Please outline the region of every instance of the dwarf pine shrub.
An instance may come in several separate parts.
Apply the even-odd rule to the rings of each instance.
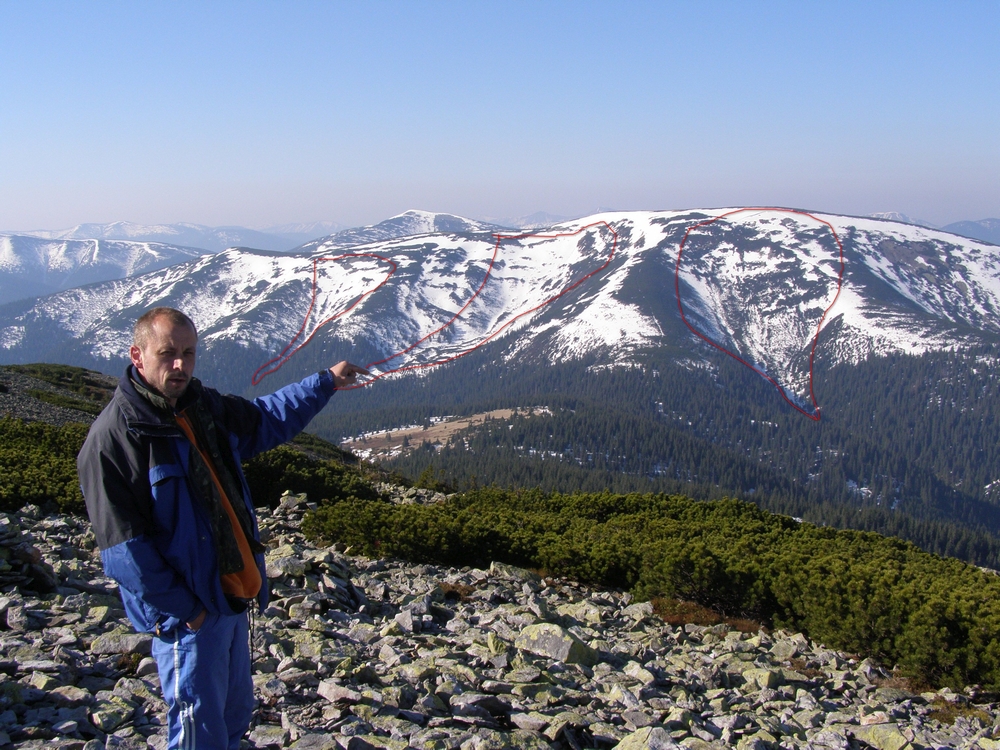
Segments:
[[[547,494],[540,491],[507,491],[491,488],[467,492],[442,505],[426,506],[354,501],[326,504],[307,517],[303,528],[312,539],[347,543],[359,552],[441,564],[486,566],[494,560],[545,570],[590,583],[629,589],[642,598],[669,597],[694,602],[729,617],[742,617],[798,631],[837,649],[870,655],[920,680],[958,688],[973,682],[1000,689],[1000,578],[963,562],[926,553],[910,543],[872,533],[818,527],[766,512],[751,504],[733,500],[703,502],[667,495]]]

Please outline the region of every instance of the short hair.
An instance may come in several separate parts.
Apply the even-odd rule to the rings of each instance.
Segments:
[[[173,308],[160,306],[153,308],[144,313],[136,322],[133,334],[133,345],[140,349],[144,349],[151,335],[155,320],[161,317],[165,317],[175,326],[187,325],[197,334],[197,328],[191,319],[184,313]]]

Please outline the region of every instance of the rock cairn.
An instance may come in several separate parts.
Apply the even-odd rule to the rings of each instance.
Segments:
[[[249,746],[303,750],[566,748],[826,748],[1000,748],[1000,710],[971,690],[959,695],[947,690],[915,694],[895,686],[881,667],[822,647],[795,633],[736,632],[727,626],[671,626],[656,618],[650,605],[619,592],[599,590],[497,563],[488,570],[445,568],[355,557],[335,548],[315,549],[299,533],[299,523],[309,504],[304,496],[286,495],[276,512],[260,511],[273,602],[253,621],[254,681],[260,702]],[[0,601],[0,747],[85,749],[166,747],[164,710],[148,637],[131,632],[112,582],[101,576],[99,555],[85,520],[59,516],[41,517],[30,507],[18,518],[0,515],[5,561],[20,579],[7,578]]]

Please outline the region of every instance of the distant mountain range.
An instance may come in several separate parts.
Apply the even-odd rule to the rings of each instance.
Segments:
[[[74,287],[137,275],[188,261],[206,254],[205,250],[147,241],[130,241],[99,239],[49,239],[19,235],[0,235],[0,304],[16,300],[39,297]]]
[[[371,226],[352,228],[336,222],[327,221],[281,224],[257,230],[239,226],[214,227],[189,223],[145,225],[124,221],[108,223],[83,223],[68,229],[50,230],[0,231],[0,236],[19,236],[50,240],[113,240],[158,243],[217,252],[234,247],[244,247],[282,252],[289,252],[308,242],[324,238],[347,231],[359,235],[369,231],[376,236],[375,226],[388,230],[384,239],[403,235],[391,232],[408,231],[413,234],[448,230],[449,214],[409,211],[399,216],[410,217],[409,221],[395,217]],[[454,221],[507,228],[533,229],[552,225],[570,218],[539,211],[530,215],[478,221],[453,217]],[[421,228],[418,216],[437,216],[438,227]],[[346,234],[342,241],[349,244],[351,234]]]
[[[447,322],[483,282],[496,249],[496,264],[481,293],[453,324],[380,368],[420,365],[455,356],[486,340],[504,341],[504,357],[530,356],[536,361],[576,360],[592,356],[605,366],[629,366],[643,349],[666,346],[694,367],[704,360],[704,345],[681,323],[674,291],[678,246],[688,228],[724,213],[725,209],[607,213],[569,222],[539,233],[562,235],[505,241],[495,249],[498,227],[451,215],[412,211],[368,228],[342,231],[283,255],[238,248],[167,267],[0,308],[0,363],[45,360],[117,370],[132,322],[141,310],[160,303],[188,309],[202,330],[201,365],[235,387],[245,387],[253,367],[278,355],[302,328],[298,342],[315,334],[315,342],[288,364],[293,372],[312,365],[316,351],[348,351],[373,362],[403,350]],[[758,210],[743,212],[703,227],[691,236],[679,269],[681,297],[687,318],[698,331],[769,375],[805,407],[809,406],[809,351],[821,315],[837,299],[824,322],[822,353],[832,362],[858,362],[872,354],[936,351],[995,339],[1000,333],[1000,259],[994,246],[940,231],[882,220]],[[318,295],[309,320],[302,324],[310,304],[313,258],[335,255],[346,248],[391,258],[398,266],[395,276],[331,325],[316,326],[343,311],[386,276],[388,264],[369,257],[317,264]],[[837,295],[838,246],[824,221],[836,228],[844,247],[843,287]],[[552,298],[607,261],[607,268],[565,295]],[[231,368],[237,360],[249,368],[240,374]]]
[[[345,226],[332,222],[318,222],[280,225],[261,230],[256,230],[235,226],[211,227],[197,224],[183,223],[160,225],[143,225],[120,221],[107,224],[81,224],[65,230],[37,230],[0,233],[52,240],[88,240],[92,239],[154,242],[200,249],[209,252],[216,252],[238,246],[282,252],[289,251],[310,240],[342,230]]]
[[[334,222],[318,222],[276,226],[265,232],[238,227],[208,227],[194,224],[140,225],[127,222],[116,222],[109,224],[82,224],[67,230],[44,230],[16,233],[0,233],[0,304],[45,295],[95,282],[115,280],[162,268],[233,247],[248,247],[277,252],[287,252],[315,238],[342,231],[344,227]]]
[[[998,245],[1000,245],[1000,219],[993,218],[976,221],[963,221],[950,224],[941,228],[946,231]]]
[[[873,218],[924,226],[930,228],[938,228],[944,231],[994,244],[1000,245],[1000,219],[991,218],[974,221],[960,221],[941,226],[920,219],[912,219],[904,214],[897,212],[872,213],[869,218]]]

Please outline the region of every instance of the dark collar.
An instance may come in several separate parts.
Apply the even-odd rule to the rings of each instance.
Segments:
[[[136,377],[135,367],[129,373],[132,386],[136,393],[149,402],[157,412],[173,413],[173,408],[167,400],[167,399],[149,387],[141,377]]]
[[[199,399],[202,388],[201,383],[196,378],[192,378],[186,391],[179,400],[175,409],[171,409],[164,399],[161,403],[165,408],[159,408],[136,389],[136,383],[143,383],[140,375],[133,365],[129,364],[121,378],[114,398],[125,419],[128,428],[143,434],[174,436],[182,434],[174,418],[174,412],[182,410]]]

